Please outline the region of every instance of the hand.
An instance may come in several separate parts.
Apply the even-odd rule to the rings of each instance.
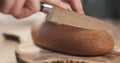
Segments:
[[[47,3],[60,7],[60,8],[68,10],[69,8],[69,6],[66,3],[70,4],[70,5],[73,11],[80,13],[80,14],[84,14],[84,10],[83,10],[82,3],[81,3],[81,0],[43,0]],[[67,2],[65,3],[65,2]]]
[[[15,17],[18,18],[22,18],[27,17],[39,11],[40,9],[40,1],[42,0],[0,0],[0,12],[2,12],[7,14],[11,14]],[[70,4],[73,11],[75,11],[81,14],[85,14],[84,13],[81,2],[80,0],[44,0],[44,2],[54,5],[63,9],[69,10],[67,9],[69,8],[68,5],[66,3]]]
[[[18,18],[22,18],[27,17],[39,11],[40,9],[40,0],[0,0],[0,12],[2,12],[7,14],[11,14],[15,17]]]

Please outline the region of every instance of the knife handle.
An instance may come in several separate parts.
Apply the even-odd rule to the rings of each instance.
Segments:
[[[52,10],[53,6],[45,3],[44,2],[40,2],[40,11],[46,13],[47,14]]]

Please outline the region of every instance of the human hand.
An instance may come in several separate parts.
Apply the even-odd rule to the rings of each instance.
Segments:
[[[70,4],[71,7],[73,11],[77,12],[81,14],[84,14],[83,6],[82,5],[81,0],[44,0],[44,2],[54,5],[63,9],[64,9],[68,10],[69,8],[69,7],[66,3]]]
[[[8,14],[12,14],[14,17],[18,18],[22,18],[27,17],[39,11],[40,9],[40,1],[43,1],[41,0],[0,0],[0,12]],[[77,12],[81,14],[85,14],[84,13],[81,2],[79,1],[81,0],[43,0],[44,2],[54,5],[63,9],[69,10],[67,9],[69,8],[67,4],[63,2],[66,2],[71,5],[72,10]]]
[[[27,17],[39,11],[40,9],[40,0],[0,0],[0,12],[7,14],[11,14],[15,17],[18,18],[22,18]]]

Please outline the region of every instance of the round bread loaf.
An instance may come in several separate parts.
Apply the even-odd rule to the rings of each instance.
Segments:
[[[41,23],[37,23],[33,26],[32,31],[32,36],[35,43],[41,47],[46,48],[50,50],[59,52],[68,54],[77,55],[86,55],[84,56],[90,55],[88,56],[95,55],[101,55],[109,53],[111,50],[112,52],[112,50],[114,46],[114,42],[112,38],[108,32],[107,31],[99,30],[92,30],[79,28],[67,25],[59,24],[47,21],[41,25],[39,24]]]

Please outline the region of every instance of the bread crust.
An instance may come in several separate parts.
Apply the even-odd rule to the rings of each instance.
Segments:
[[[114,46],[114,42],[112,38],[108,32],[107,31],[99,30],[92,30],[79,28],[67,25],[53,23],[53,22],[46,21],[46,22],[41,25],[43,26],[39,26],[39,22],[38,24],[37,22],[38,26],[34,25],[33,24],[32,32],[32,36],[35,43],[36,44],[40,46],[41,47],[42,47],[55,51],[64,53],[68,54],[77,55],[86,55],[84,56],[90,55],[88,56],[93,55],[101,55],[109,53],[111,50],[112,52],[112,50]]]

